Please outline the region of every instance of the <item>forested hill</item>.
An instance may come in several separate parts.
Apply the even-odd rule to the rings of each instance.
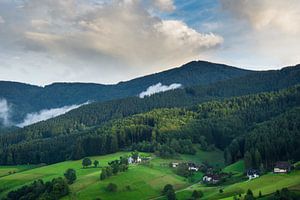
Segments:
[[[32,137],[40,137],[43,135],[49,136],[60,134],[72,134],[77,130],[81,130],[91,126],[98,126],[107,121],[132,115],[134,114],[146,112],[156,108],[166,108],[191,106],[203,102],[213,100],[262,92],[276,91],[281,89],[300,84],[300,66],[282,69],[278,71],[258,72],[241,77],[220,82],[207,86],[200,86],[176,90],[158,94],[142,99],[137,97],[133,97],[99,103],[95,103],[81,107],[61,116],[29,126],[19,131],[21,135],[25,132],[30,132]]]
[[[6,99],[11,109],[11,119],[15,122],[19,122],[24,119],[24,118],[27,113],[39,111],[43,109],[47,109],[65,106],[75,104],[80,104],[89,101],[104,101],[127,97],[136,96],[147,89],[149,86],[161,83],[165,85],[169,85],[175,83],[181,84],[185,87],[197,85],[208,85],[216,82],[246,75],[253,72],[229,66],[201,61],[195,61],[184,65],[181,67],[150,75],[113,85],[107,85],[87,83],[56,83],[43,87],[36,86],[14,82],[0,81],[0,99]]]
[[[192,147],[192,143],[201,145],[201,148],[206,149],[215,146],[221,149],[226,149],[227,154],[226,159],[228,164],[245,156],[244,150],[245,140],[249,143],[258,139],[261,141],[256,145],[272,142],[263,148],[268,152],[277,144],[276,148],[280,149],[276,156],[261,156],[267,167],[278,159],[295,159],[299,150],[299,120],[300,92],[300,85],[277,92],[263,93],[232,98],[221,101],[212,101],[196,105],[188,109],[184,108],[158,109],[148,112],[128,117],[110,121],[99,127],[82,127],[75,132],[67,132],[56,134],[50,132],[37,132],[32,128],[27,131],[0,137],[1,146],[0,153],[0,164],[48,163],[53,163],[72,158],[77,159],[87,156],[111,153],[127,148],[137,149],[141,151],[157,152],[162,156],[171,156],[175,153],[187,153],[191,154],[195,152]],[[274,133],[280,140],[269,140],[265,137],[259,136],[266,128],[276,123],[285,125],[281,126],[275,126]],[[264,153],[259,145],[251,151]],[[292,122],[288,121],[292,117],[296,118]],[[16,142],[19,138],[23,138],[21,142]]]

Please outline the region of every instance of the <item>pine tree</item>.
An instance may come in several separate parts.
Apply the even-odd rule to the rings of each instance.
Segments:
[[[257,148],[255,151],[254,157],[255,161],[255,168],[257,168],[257,170],[260,166],[262,161],[260,152],[259,152]]]
[[[250,153],[250,152],[247,151],[244,156],[244,160],[246,169],[251,169],[253,165],[252,166],[253,161],[252,163],[252,157]]]

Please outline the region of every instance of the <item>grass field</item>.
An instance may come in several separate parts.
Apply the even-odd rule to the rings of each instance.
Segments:
[[[82,160],[74,161],[68,161],[42,167],[28,166],[20,166],[0,167],[1,170],[5,176],[0,177],[0,199],[6,195],[6,193],[23,185],[28,184],[37,179],[50,180],[56,177],[62,177],[66,169],[71,168],[75,169],[77,174],[77,179],[75,183],[70,186],[71,191],[70,195],[63,198],[63,200],[75,200],[79,199],[94,200],[97,198],[108,200],[121,199],[164,199],[161,195],[161,191],[164,186],[169,183],[173,185],[177,191],[177,199],[181,200],[189,198],[194,190],[200,190],[204,192],[204,199],[231,199],[235,194],[244,193],[250,188],[256,196],[261,190],[263,194],[273,193],[276,190],[285,187],[289,187],[295,190],[300,189],[300,172],[296,171],[286,175],[276,175],[271,173],[251,181],[244,181],[232,184],[215,187],[208,187],[198,183],[202,177],[202,173],[198,173],[193,177],[193,181],[186,179],[175,174],[172,168],[168,167],[168,164],[173,161],[191,161],[199,163],[207,162],[215,166],[224,166],[223,161],[223,151],[206,152],[198,151],[196,155],[181,155],[177,158],[171,159],[164,159],[156,157],[152,155],[151,166],[140,165],[130,165],[129,170],[101,181],[99,178],[102,166],[106,166],[108,162],[117,159],[121,156],[130,152],[123,152],[102,156],[90,157],[91,159],[100,161],[100,168],[94,168],[94,167],[83,169],[81,164]],[[242,176],[244,169],[243,161],[240,161],[222,169],[227,172],[232,172],[233,174]],[[107,192],[105,188],[110,183],[115,183],[118,187],[118,192],[114,193]],[[7,174],[8,171],[16,170],[14,174]],[[222,187],[223,193],[218,192]]]
[[[23,171],[35,168],[35,166],[33,165],[20,165],[18,166],[0,166],[0,177],[7,176],[7,175],[11,175],[11,174]]]
[[[56,177],[62,177],[65,170],[69,168],[72,168],[76,170],[78,181],[77,187],[82,187],[86,184],[85,179],[90,175],[93,174],[95,175],[91,177],[95,177],[99,178],[100,172],[100,168],[94,168],[82,169],[81,160],[76,161],[68,161],[47,166],[37,168],[13,174],[0,178],[0,191],[2,191],[0,194],[0,199],[4,195],[10,190],[16,189],[16,188],[29,183],[37,179],[50,180]],[[125,154],[124,152],[114,154],[96,157],[91,157],[92,161],[96,159],[100,161],[100,165],[107,165],[107,162],[116,159]],[[88,178],[86,181],[91,181]]]
[[[300,189],[300,171],[295,171],[289,174],[277,174],[269,173],[260,177],[260,178],[249,181],[244,181],[230,185],[226,186],[210,187],[206,187],[200,184],[195,185],[181,192],[177,193],[178,199],[185,199],[191,196],[193,190],[200,190],[204,192],[204,196],[203,199],[228,199],[232,200],[234,195],[240,194],[244,194],[249,189],[253,190],[254,195],[258,196],[260,190],[263,195],[270,194],[285,187],[290,188],[294,190]],[[218,192],[222,188],[223,193]]]
[[[202,151],[197,151],[196,155],[181,155],[181,159],[191,161],[200,164],[204,162],[208,163],[211,165],[221,167],[221,168],[224,167],[224,159],[223,152],[219,150],[214,150],[216,151],[208,151],[210,152]]]
[[[227,173],[231,173],[235,176],[239,176],[243,175],[244,171],[245,173],[245,167],[244,162],[245,161],[241,160],[237,162],[225,167],[223,170],[223,171]]]
[[[6,176],[0,178],[0,198],[4,196],[8,191],[13,190],[21,186],[32,182],[37,179],[50,180],[56,177],[63,176],[64,171],[69,168],[75,169],[77,174],[77,179],[75,183],[70,186],[71,190],[71,194],[63,199],[94,199],[97,197],[104,199],[125,199],[147,199],[157,197],[161,195],[160,192],[165,185],[171,183],[177,189],[183,189],[192,184],[190,181],[175,174],[172,169],[168,167],[169,163],[176,160],[185,161],[201,162],[208,161],[215,165],[223,165],[222,157],[223,151],[207,152],[198,151],[196,155],[181,155],[177,158],[171,159],[163,159],[155,157],[155,155],[151,161],[151,167],[142,165],[131,165],[128,171],[109,178],[101,182],[99,178],[100,176],[101,168],[92,168],[82,169],[81,160],[75,161],[68,161],[25,171],[21,171],[23,166],[16,167],[20,172]],[[121,152],[103,156],[90,157],[91,159],[100,161],[100,166],[106,166],[108,162],[117,159],[121,156],[130,153],[128,152]],[[118,193],[108,193],[105,189],[108,183],[114,183],[118,185]],[[199,181],[202,177],[202,173],[197,173],[193,178],[194,181]],[[12,170],[14,167],[1,167],[4,169]]]

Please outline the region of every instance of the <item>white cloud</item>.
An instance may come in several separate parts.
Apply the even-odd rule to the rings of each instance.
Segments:
[[[0,99],[0,125],[3,124],[1,125],[8,126],[10,123],[9,118],[10,112],[10,108],[6,99]]]
[[[162,85],[162,83],[158,83],[155,85],[153,85],[147,88],[147,90],[140,93],[139,96],[141,98],[143,98],[147,96],[150,96],[157,93],[165,92],[170,90],[174,90],[182,87],[182,84],[174,83],[168,86],[166,85]]]
[[[274,31],[282,31],[289,34],[295,34],[300,32],[300,23],[299,25],[300,17],[300,4],[299,0],[271,0],[273,1],[267,0],[221,0],[223,6],[234,15],[240,18],[245,19],[257,30],[270,29]]]
[[[162,11],[165,11],[170,12],[175,10],[176,8],[174,4],[173,0],[152,0],[154,1],[154,5]]]
[[[299,47],[300,39],[300,0],[224,0],[220,0],[222,7],[222,26],[220,31],[225,38],[225,42],[218,53],[218,54],[226,58],[218,62],[224,62],[238,66],[244,66],[253,69],[270,69],[279,68],[292,65],[299,64],[300,60],[300,45]]]
[[[22,63],[14,61],[8,66],[1,63],[7,63],[7,58],[0,60],[0,69],[9,67],[14,68],[21,66],[28,71],[27,76],[20,74],[18,79],[37,80],[38,74],[25,59],[32,61],[48,60],[50,56],[53,61],[44,63],[38,67],[48,70],[47,76],[58,77],[56,81],[82,81],[111,83],[121,79],[127,79],[180,65],[191,60],[203,58],[206,52],[219,46],[223,41],[223,37],[209,33],[202,33],[193,29],[180,20],[165,20],[151,14],[149,10],[151,5],[145,4],[140,0],[116,0],[94,5],[91,1],[69,0],[65,1],[55,0],[29,0],[21,6],[16,3],[8,3],[10,12],[2,12],[0,1],[0,11],[7,21],[4,32],[0,32],[0,42],[4,43],[2,50],[0,46],[0,57],[2,52],[11,52],[12,56],[18,54],[27,54],[21,57]],[[155,4],[161,11],[170,11],[175,8],[173,2],[169,0],[155,0]],[[5,77],[16,75],[12,73]],[[65,76],[64,71],[70,72]],[[58,70],[56,64],[61,67]],[[76,70],[82,70],[78,74]]]
[[[74,109],[78,108],[83,105],[87,104],[89,103],[83,103],[85,104],[66,106],[60,108],[46,109],[45,109],[35,113],[31,113],[27,114],[23,122],[17,125],[18,127],[22,127],[26,126],[42,121],[62,115]]]

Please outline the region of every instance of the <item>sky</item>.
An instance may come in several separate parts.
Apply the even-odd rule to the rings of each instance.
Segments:
[[[219,63],[223,63],[247,69],[260,70],[275,69],[300,63],[300,0],[294,0],[127,0],[0,0],[0,80],[18,81],[38,85],[44,85],[56,82],[90,82],[111,84],[179,66],[193,60],[205,60]]]

